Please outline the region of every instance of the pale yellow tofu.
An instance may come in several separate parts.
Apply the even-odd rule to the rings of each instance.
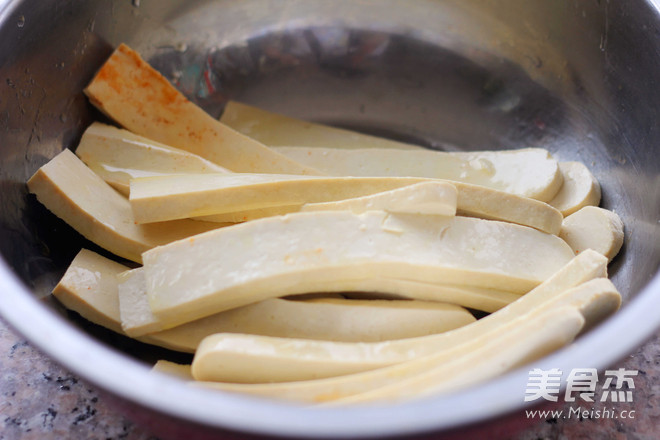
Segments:
[[[141,254],[148,249],[223,226],[223,223],[201,222],[185,219],[139,226],[136,222],[128,200],[114,190],[70,151],[64,150],[35,173],[27,183],[28,188],[44,206],[88,239],[118,256],[141,263]]]
[[[258,220],[224,228],[154,249],[143,254],[150,308],[167,328],[215,313],[273,297],[319,291],[319,283],[329,284],[336,280],[387,277],[436,284],[454,284],[495,289],[516,293],[524,293],[545,280],[570,260],[574,254],[568,245],[556,236],[514,224],[464,217],[388,214],[379,210],[357,215],[343,210],[294,214]]]
[[[559,166],[563,179],[563,184],[554,198],[548,202],[551,205],[557,209],[566,217],[586,206],[596,206],[600,203],[601,195],[601,191],[600,184],[586,166],[580,162],[560,162]]]
[[[275,147],[274,149],[292,159],[315,168],[328,175],[334,176],[389,177],[419,177],[443,179],[477,185],[543,201],[551,200],[557,193],[562,185],[563,180],[556,160],[551,157],[547,150],[536,148],[494,151],[460,152],[446,152],[423,149],[414,151],[375,148],[355,149],[312,148],[305,146]]]
[[[617,254],[621,248],[624,240],[624,234],[623,223],[617,214],[605,209],[593,206],[586,206],[564,219],[561,231],[559,236],[566,241],[577,254],[587,249],[592,249],[601,253],[611,261]]]
[[[370,402],[389,403],[448,392],[483,382],[538,359],[567,345],[574,340],[583,327],[585,320],[578,310],[572,306],[563,308],[540,311],[533,319],[521,321],[518,325],[510,327],[489,338],[471,350],[457,350],[452,357],[427,370],[387,386],[333,401],[330,405],[334,406],[364,404]]]
[[[307,203],[300,208],[300,212],[347,210],[358,214],[372,210],[380,210],[394,213],[438,215],[452,216],[456,214],[458,193],[456,187],[449,182],[440,182],[430,181],[406,186],[392,190],[376,193],[366,196],[329,202],[313,203]]]
[[[415,184],[438,180],[434,179],[399,177],[332,177],[250,174],[243,173],[231,175],[213,174],[175,175],[132,179],[130,200],[137,222],[145,223],[265,208],[289,207],[296,204],[327,202],[370,195]],[[457,214],[510,222],[532,227],[551,234],[559,233],[563,218],[560,212],[548,204],[530,198],[522,197],[480,186],[451,181],[457,190]]]
[[[193,381],[191,370],[190,364],[179,364],[165,360],[158,360],[154,365],[151,370],[152,373],[160,373],[176,377],[180,379]]]
[[[121,125],[134,133],[167,145],[194,153],[234,172],[304,174],[316,175],[320,173],[309,167],[303,166],[258,142],[237,132],[213,118],[183,95],[164,77],[125,44],[121,44],[108,59],[84,91],[92,104]]]
[[[247,335],[232,335],[216,336],[212,342],[222,342],[221,349],[213,345],[215,363],[224,356],[231,360],[237,354],[244,369],[242,377],[229,363],[224,366],[233,370],[214,373],[206,370],[199,378],[212,377],[219,381],[219,375],[227,373],[244,384],[217,383],[211,386],[227,391],[242,392],[310,403],[334,400],[379,388],[416,375],[449,361],[457,354],[469,352],[489,343],[492,337],[518,325],[523,320],[533,321],[537,313],[566,306],[577,307],[586,320],[586,328],[593,326],[618,309],[621,299],[616,289],[606,277],[607,259],[596,251],[588,250],[576,257],[544,283],[507,307],[472,324],[443,334],[385,343],[359,344],[341,344],[318,341],[295,341],[298,351],[277,349],[280,345],[289,347],[282,341],[260,338],[252,344]],[[269,367],[273,360],[277,369],[279,379],[297,380],[314,377],[316,365],[323,364],[326,379],[279,383],[255,383],[271,381],[272,377]],[[328,377],[345,374],[351,368],[355,374],[338,377]]]
[[[271,112],[241,103],[230,100],[226,105],[220,121],[241,133],[269,146],[280,146],[303,145],[309,147],[322,147],[347,149],[356,148],[391,148],[409,150],[421,149],[422,147],[395,141],[316,123],[306,121]]]
[[[490,313],[498,310],[518,299],[523,292],[512,293],[508,291],[489,288],[441,283],[432,283],[385,277],[372,277],[360,279],[336,279],[329,282],[317,283],[317,289],[326,292],[334,292],[341,293],[345,296],[352,299],[411,299],[425,301],[444,302],[454,304],[473,309]]]
[[[85,164],[114,188],[128,197],[130,179],[158,175],[190,173],[229,173],[229,171],[209,161],[191,153],[159,143],[133,133],[127,130],[117,128],[103,123],[95,122],[86,129],[78,146],[75,153]]]
[[[221,313],[164,331],[157,319],[150,311],[144,289],[143,268],[132,269],[83,248],[78,254],[52,293],[61,303],[90,321],[121,334],[133,337],[143,342],[185,352],[194,352],[204,337],[221,332],[229,332],[343,341],[372,341],[398,339],[442,332],[474,322],[474,317],[463,308],[448,304],[417,301],[360,301],[319,298],[299,301],[272,299]]]
[[[117,295],[117,286],[116,275],[128,269],[125,265],[115,262],[87,249],[82,249],[74,259],[60,281],[55,287],[52,293],[65,307],[78,313],[87,320],[119,333],[123,333],[119,316],[119,301]]]
[[[180,339],[180,345],[195,347],[205,337],[218,332],[241,333],[270,336],[350,342],[372,342],[406,338],[439,333],[465,325],[475,321],[473,315],[460,306],[438,302],[394,300],[353,300],[334,298],[324,298],[297,300],[270,299],[230,310],[165,331],[159,320],[150,310],[145,287],[143,269],[139,268],[119,275],[119,295],[122,329],[133,337],[160,331],[159,338],[169,335],[171,344]]]

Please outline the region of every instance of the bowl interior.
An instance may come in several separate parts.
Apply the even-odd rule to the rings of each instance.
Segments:
[[[35,296],[46,297],[81,246],[100,251],[40,205],[26,191],[25,182],[29,176],[63,148],[74,148],[87,124],[103,117],[88,104],[81,91],[108,55],[122,41],[134,47],[192,100],[217,117],[229,98],[294,116],[415,143],[440,150],[469,150],[543,147],[561,161],[578,160],[587,164],[603,186],[603,207],[617,211],[627,227],[624,249],[610,266],[610,275],[628,304],[657,272],[660,259],[660,162],[658,158],[660,88],[654,86],[660,61],[657,11],[645,1],[548,2],[541,0],[400,2],[395,0],[340,2],[298,0],[268,1],[150,1],[116,2],[90,1],[42,2],[25,0],[0,4],[0,131],[2,135],[0,177],[0,251],[5,261]],[[185,358],[113,335],[63,310],[54,300],[48,306],[105,343],[148,362],[164,356],[177,361]]]

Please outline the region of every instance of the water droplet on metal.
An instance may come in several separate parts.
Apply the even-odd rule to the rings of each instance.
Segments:
[[[25,24],[25,17],[22,15],[18,17],[17,25],[19,28],[23,28]]]
[[[61,113],[59,118],[62,123],[66,123],[68,119],[67,115],[63,113]]]

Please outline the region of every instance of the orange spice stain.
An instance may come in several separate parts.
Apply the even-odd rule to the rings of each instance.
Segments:
[[[172,110],[178,110],[177,105],[189,102],[167,79],[145,61],[134,51],[127,46],[122,44],[108,62],[115,61],[128,73],[130,71],[135,89],[142,89],[148,93],[148,98],[155,103],[172,107]]]
[[[111,88],[118,94],[122,94],[121,76],[115,65],[112,61],[112,59],[108,60],[104,65],[98,73],[92,83],[93,84],[98,82],[107,84]]]

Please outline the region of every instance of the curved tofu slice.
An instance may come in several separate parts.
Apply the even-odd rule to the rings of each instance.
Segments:
[[[580,162],[560,162],[559,166],[563,179],[563,184],[556,196],[548,203],[560,211],[565,217],[577,211],[585,206],[596,206],[600,203],[601,195],[601,189],[597,180],[585,165]]]
[[[331,406],[359,403],[397,401],[449,392],[489,379],[546,355],[568,344],[587,327],[598,323],[584,315],[584,310],[600,310],[600,318],[611,315],[619,308],[621,296],[608,279],[597,279],[572,289],[570,293],[571,300],[559,301],[548,309],[539,310],[527,318],[519,320],[516,324],[495,334],[478,345],[474,344],[468,349],[462,347],[442,356],[428,356],[435,359],[435,366],[423,361],[429,367],[425,370],[418,364],[403,373],[406,377],[390,384],[332,402]]]
[[[215,335],[212,344],[214,364],[225,355],[227,360],[239,359],[244,368],[242,375],[227,363],[226,368],[231,368],[231,381],[244,382],[274,382],[269,363],[273,362],[280,381],[284,375],[293,381],[314,378],[317,365],[324,365],[323,374],[327,377],[370,370],[429,356],[479,339],[536,310],[576,301],[576,298],[582,298],[586,291],[581,289],[575,292],[572,288],[595,278],[606,276],[607,259],[596,251],[587,250],[573,259],[544,283],[508,306],[474,323],[446,333],[397,341],[358,344],[295,340],[289,345],[282,339],[243,335]],[[289,396],[311,400],[331,399],[327,396],[359,388],[361,380],[342,382],[339,377],[337,382],[310,383],[292,388]],[[607,300],[603,304],[610,312],[617,309],[619,302]],[[590,312],[589,316],[605,316],[608,312]],[[377,375],[377,386],[381,386],[383,378]],[[593,296],[591,290],[586,290],[587,299]],[[217,373],[214,380],[224,380]],[[266,385],[256,391],[269,389]],[[295,352],[287,347],[296,346]],[[390,374],[385,374],[385,378],[391,378]],[[195,377],[200,381],[203,377]]]
[[[128,196],[130,179],[140,177],[169,174],[202,173],[229,173],[229,171],[207,160],[183,150],[168,146],[137,135],[129,131],[101,123],[95,121],[84,133],[75,153],[89,167],[104,180],[124,195]]]
[[[43,205],[89,240],[117,255],[141,263],[141,254],[151,248],[217,228],[225,225],[220,223],[179,220],[148,225],[139,225],[135,222],[129,201],[116,192],[70,151],[64,150],[35,173],[27,183],[29,191],[34,194]]]
[[[144,276],[144,269],[141,267],[132,270],[128,270],[117,275],[116,279],[120,313],[121,325],[123,332],[129,336],[134,337],[141,336],[145,334],[158,332],[163,330],[159,320],[152,314],[146,296],[146,282]]]
[[[558,237],[514,224],[463,217],[452,217],[388,214],[377,210],[359,215],[344,211],[329,211],[293,214],[258,220],[221,229],[154,249],[143,254],[149,301],[152,311],[169,327],[215,313],[273,297],[319,291],[318,286],[331,283],[335,280],[380,277],[404,279],[429,283],[456,284],[524,293],[549,277],[573,257],[573,251]]]
[[[165,360],[158,360],[152,368],[150,372],[155,373],[161,373],[177,377],[181,379],[188,380],[194,380],[192,376],[191,370],[191,366],[188,364],[179,364]]]
[[[287,205],[272,207],[260,208],[238,211],[195,217],[192,219],[205,221],[225,223],[229,222],[233,223],[237,223],[249,221],[279,215],[283,215],[296,212],[299,212],[303,205],[301,204],[295,204],[293,205]]]
[[[94,106],[134,133],[165,144],[191,152],[235,172],[253,172],[319,175],[318,171],[302,165],[252,139],[237,132],[216,120],[186,98],[165,78],[148,64],[133,50],[122,43],[111,55],[84,91]]]
[[[318,283],[316,287],[324,292],[341,292],[354,299],[408,299],[449,303],[490,313],[499,310],[519,298],[520,294],[488,288],[423,282],[383,277],[373,277],[362,279],[337,279],[327,283]]]
[[[409,151],[386,149],[365,149],[353,150],[322,148],[294,147],[278,147],[274,149],[294,160],[315,168],[328,175],[334,176],[391,177],[419,177],[443,179],[477,185],[543,201],[551,200],[557,193],[562,185],[562,177],[557,163],[550,155],[547,150],[535,148],[499,151],[461,152],[447,152],[428,150]]]
[[[416,337],[448,331],[468,324],[474,321],[473,316],[464,309],[454,305],[437,303],[424,303],[420,301],[357,301],[365,304],[346,304],[349,300],[336,300],[342,303],[320,303],[321,300],[296,300],[271,299],[223,312],[167,330],[146,336],[167,339],[170,346],[178,347],[182,351],[194,351],[202,340],[210,335],[224,332],[290,338],[344,342],[373,342]]]
[[[381,210],[394,213],[403,213],[452,216],[456,214],[457,196],[457,191],[455,186],[447,182],[424,182],[374,194],[368,196],[323,203],[309,203],[302,206],[300,210],[302,212],[347,210],[358,214],[372,210]]]
[[[233,101],[229,101],[225,108],[220,121],[233,129],[266,145],[271,146],[303,145],[311,147],[341,148],[345,149],[360,148],[391,148],[409,150],[415,150],[424,148],[418,146],[394,141],[378,137],[289,117]]]
[[[135,217],[139,223],[146,223],[263,208],[283,207],[298,204],[334,201],[364,196],[425,182],[439,180],[420,178],[390,177],[320,177],[256,174],[237,174],[231,175],[209,174],[195,174],[139,178],[131,181],[130,200]],[[451,182],[457,189],[457,212],[462,215],[506,221],[532,227],[553,234],[559,233],[563,217],[559,211],[545,203],[476,185],[471,185],[458,182]]]
[[[519,325],[493,336],[485,343],[468,352],[462,351],[446,361],[426,371],[384,387],[334,401],[331,405],[363,404],[369,402],[386,402],[406,400],[444,393],[476,384],[498,376],[542,357],[571,343],[582,328],[585,320],[576,308],[566,307],[558,309],[540,312],[534,320],[522,321]]]
[[[281,337],[312,339],[346,342],[376,342],[408,338],[440,333],[475,322],[474,316],[463,308],[452,304],[435,302],[396,300],[365,300],[326,298],[287,302],[296,304],[279,304],[286,309],[281,312],[273,311],[271,315],[281,317],[281,322],[272,321],[271,324],[282,326],[278,329],[268,326],[259,333],[252,331],[242,333],[263,334]],[[234,332],[239,332],[242,327],[237,325]],[[246,322],[255,320],[245,318]]]
[[[474,317],[462,307],[444,303],[419,301],[322,299],[296,300],[271,299],[220,313],[162,332],[163,327],[158,318],[151,313],[147,297],[143,269],[139,268],[118,275],[120,312],[123,331],[131,337],[141,336],[148,333],[161,332],[160,337],[169,336],[169,343],[193,351],[203,338],[212,334],[224,332],[350,342],[371,342],[406,338],[438,333],[462,326],[474,321]]]
[[[78,313],[86,319],[120,334],[127,336],[122,327],[120,304],[118,293],[118,277],[130,269],[126,266],[115,262],[89,250],[82,249],[74,259],[60,281],[53,290],[53,294],[65,307]],[[193,323],[163,332],[154,333],[136,338],[139,341],[175,350],[193,353],[204,336],[224,330],[224,327],[213,327],[213,320],[201,324],[206,327],[206,333],[198,332],[199,324]]]
[[[117,285],[116,276],[129,269],[126,266],[108,259],[90,250],[82,249],[76,256],[59,282],[55,287],[52,293],[66,308],[75,311],[87,320],[121,334],[123,333],[119,316],[119,301],[117,295]]]
[[[623,223],[620,218],[616,213],[602,208],[591,206],[585,206],[576,212],[568,216],[564,219],[561,231],[559,236],[566,241],[573,250],[577,254],[587,249],[592,249],[599,252],[607,257],[610,261],[617,255],[623,244],[624,236]]]

